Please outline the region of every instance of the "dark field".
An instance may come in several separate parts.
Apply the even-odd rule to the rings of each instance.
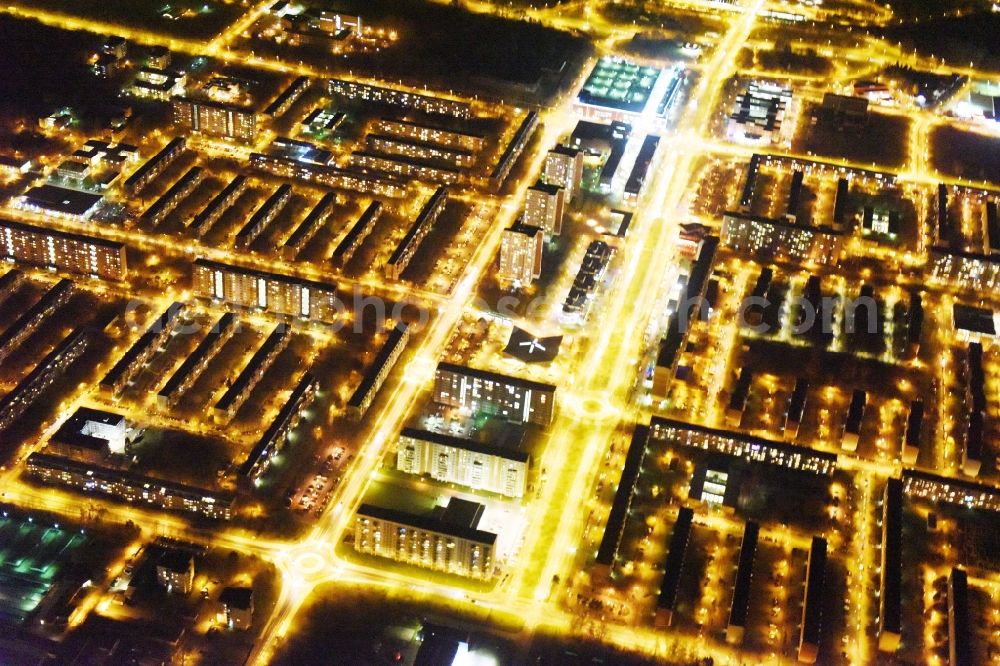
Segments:
[[[142,29],[184,39],[203,39],[212,37],[223,29],[246,9],[237,2],[217,0],[18,0],[14,5],[124,26],[131,30]]]
[[[961,130],[953,127],[944,126],[937,129],[931,136],[931,159],[935,168],[945,174],[974,180],[994,178],[1000,171],[1000,139]]]

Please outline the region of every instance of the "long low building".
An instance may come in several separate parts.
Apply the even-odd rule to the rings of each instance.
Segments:
[[[525,117],[501,155],[491,173],[489,181],[494,190],[499,190],[503,185],[517,160],[535,131],[539,123],[537,111],[530,111]]]
[[[436,367],[433,400],[438,404],[496,415],[507,420],[544,426],[550,424],[554,416],[556,386],[483,370],[442,362]]]
[[[823,606],[825,602],[827,551],[827,540],[820,537],[813,537],[807,563],[805,590],[805,599],[803,604],[798,651],[798,660],[803,663],[816,663],[819,656],[822,632]]]
[[[17,269],[11,268],[4,273],[0,280],[0,303],[4,300],[17,289],[23,283],[25,275]]]
[[[741,458],[752,463],[764,463],[824,476],[831,476],[837,467],[837,455],[809,448],[765,439],[737,432],[726,431],[654,416],[650,424],[652,438],[683,446],[691,447]]]
[[[417,141],[470,151],[478,151],[484,147],[486,139],[484,135],[462,131],[422,122],[416,122],[403,119],[381,117],[375,126],[378,132],[398,136]]]
[[[837,265],[846,236],[843,231],[830,227],[805,225],[785,220],[774,219],[740,212],[729,212],[724,214],[721,233],[722,243],[734,251],[750,255],[761,260],[799,262],[820,265]]]
[[[154,156],[142,165],[124,182],[123,189],[128,196],[134,196],[138,194],[157,177],[166,170],[168,166],[182,154],[186,146],[186,139],[182,137],[175,137]]]
[[[306,372],[300,379],[277,416],[255,446],[239,469],[240,476],[256,484],[269,468],[274,459],[285,446],[290,432],[297,424],[302,412],[313,402],[317,388],[317,382],[311,373]]]
[[[465,102],[362,83],[337,79],[329,79],[328,88],[330,94],[344,97],[348,99],[378,103],[421,111],[425,113],[450,116],[462,119],[471,118],[471,105]]]
[[[522,498],[526,491],[530,456],[517,447],[483,443],[433,432],[409,428],[401,432],[397,454],[397,469],[410,474],[425,475],[444,483],[452,483],[509,497]]]
[[[1000,255],[990,254],[982,254],[938,247],[932,247],[929,251],[929,259],[932,280],[940,284],[945,284],[976,293],[1000,289]]]
[[[91,333],[86,328],[78,328],[73,331],[36,365],[34,369],[26,376],[6,395],[0,401],[0,431],[5,430],[11,425],[32,405],[39,395],[61,377],[74,362],[80,358],[91,341]]]
[[[334,251],[331,258],[334,263],[341,268],[347,263],[370,233],[381,214],[382,208],[382,202],[373,200],[340,241]]]
[[[299,76],[266,107],[263,113],[273,118],[278,118],[284,115],[299,98],[308,90],[312,83],[311,79],[305,76]]]
[[[199,237],[204,236],[225,212],[232,207],[247,188],[248,180],[246,176],[238,175],[204,207],[192,220],[190,227]]]
[[[973,629],[971,625],[968,588],[968,576],[966,570],[955,567],[951,571],[948,578],[948,618],[949,662],[950,666],[973,666],[974,662],[972,646]]]
[[[177,181],[155,202],[148,208],[142,216],[144,221],[153,226],[159,225],[184,199],[190,195],[205,178],[205,173],[202,168],[195,166],[190,169]]]
[[[330,165],[314,164],[283,155],[268,155],[260,153],[251,153],[249,160],[250,166],[276,176],[295,179],[317,184],[336,189],[342,189],[392,198],[401,198],[408,195],[410,179],[387,173],[364,173],[354,170],[343,169]]]
[[[434,224],[446,207],[448,199],[448,191],[444,186],[440,186],[425,204],[405,235],[400,241],[390,257],[386,265],[386,274],[389,279],[398,280],[412,259],[423,240],[430,232]]]
[[[904,486],[904,492],[907,496],[934,502],[941,502],[973,508],[1000,512],[1000,490],[992,486],[980,484],[965,480],[940,476],[917,470],[905,469],[901,476]]]
[[[495,554],[496,534],[478,529],[484,507],[480,504],[452,497],[446,508],[434,515],[423,515],[366,504],[361,505],[356,513],[354,547],[357,551],[452,574],[488,580],[495,576],[493,559]]]
[[[282,210],[291,198],[292,190],[288,184],[282,184],[262,203],[236,235],[234,241],[235,247],[242,249],[248,248],[264,231],[267,227]]]
[[[77,274],[119,281],[125,279],[127,272],[126,248],[124,244],[86,235],[63,232],[12,221],[0,219],[0,256],[5,260]]]
[[[143,334],[126,352],[99,383],[101,388],[114,394],[120,394],[138,372],[145,367],[152,356],[166,341],[171,335],[186,307],[182,302],[175,302],[150,324]]]
[[[683,507],[679,510],[677,520],[674,525],[667,551],[664,567],[664,575],[661,583],[656,605],[655,618],[655,627],[661,629],[671,626],[681,579],[683,567],[692,529],[694,513],[690,507]]]
[[[753,574],[753,566],[756,554],[759,532],[759,523],[752,521],[748,521],[745,526],[741,544],[726,634],[727,642],[738,645],[743,643],[746,627],[750,597],[750,590]]]
[[[28,456],[25,467],[27,474],[43,482],[71,487],[88,494],[99,494],[134,504],[145,504],[168,510],[196,513],[214,519],[229,520],[235,500],[231,494],[209,492],[203,489],[80,462],[64,457],[35,452]]]
[[[467,168],[472,167],[475,161],[475,154],[471,151],[465,149],[442,146],[438,144],[385,134],[369,134],[366,138],[366,147],[373,152],[401,155],[412,159],[444,162],[454,167]]]
[[[649,426],[636,425],[625,460],[621,475],[607,520],[604,533],[595,558],[595,576],[602,580],[609,580],[618,557],[625,528],[639,477],[646,454],[649,435]]]
[[[249,396],[251,392],[280,354],[287,346],[292,336],[291,327],[283,323],[279,323],[260,347],[254,354],[235,380],[219,400],[214,407],[216,415],[226,422],[232,419]]]
[[[60,308],[67,303],[75,291],[73,282],[67,279],[63,279],[46,292],[39,300],[10,324],[0,337],[0,362],[6,359],[23,342],[29,337],[48,319]]]
[[[367,369],[361,382],[347,403],[347,409],[355,418],[359,419],[364,416],[385,380],[405,348],[410,336],[410,326],[404,322],[399,322],[391,330],[376,356],[371,366]]]
[[[238,324],[236,317],[233,313],[226,313],[220,317],[194,350],[171,376],[157,395],[157,401],[161,407],[174,406],[188,389],[197,381],[208,365],[234,333]]]
[[[285,241],[281,249],[282,255],[287,259],[293,259],[314,236],[325,223],[332,212],[337,199],[336,195],[328,191],[296,227]]]
[[[462,171],[455,167],[427,162],[396,154],[385,154],[366,151],[354,151],[349,158],[349,165],[364,172],[371,170],[380,173],[387,173],[433,183],[452,185],[457,184],[462,178]]]
[[[195,296],[228,303],[245,308],[258,309],[275,314],[329,323],[336,320],[343,306],[337,297],[335,286],[294,277],[223,264],[200,258],[192,264],[192,287]]]
[[[902,550],[903,528],[903,485],[901,479],[889,478],[883,497],[882,516],[882,536],[879,605],[879,650],[889,652],[896,652],[901,640],[902,610]]]

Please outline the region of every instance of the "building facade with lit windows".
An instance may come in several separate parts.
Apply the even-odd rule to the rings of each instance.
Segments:
[[[515,283],[521,285],[527,285],[540,277],[544,244],[544,234],[541,228],[524,224],[519,221],[503,232],[499,258],[499,270],[498,279],[504,283]]]
[[[903,489],[906,496],[934,502],[940,502],[993,511],[1000,511],[1000,490],[990,486],[954,478],[940,476],[916,470],[906,469],[902,474]]]
[[[172,99],[173,121],[176,128],[215,137],[224,137],[246,142],[252,142],[257,134],[257,125],[256,114],[253,110],[202,100],[180,97]]]
[[[726,431],[659,417],[653,417],[650,424],[650,437],[657,440],[737,457],[752,463],[765,463],[814,474],[828,476],[833,474],[837,465],[837,455],[786,443],[776,442],[737,432]]]
[[[351,81],[330,78],[328,86],[329,93],[351,99],[379,103],[411,109],[430,114],[444,115],[464,119],[471,117],[471,107],[469,103],[457,100],[453,100]]]
[[[111,497],[129,503],[141,503],[168,510],[182,511],[200,514],[213,519],[229,520],[235,499],[232,495],[215,493],[198,488],[133,474],[126,471],[80,462],[69,458],[35,452],[27,457],[25,470],[28,474],[44,482],[74,488],[86,494],[97,494]]]
[[[427,475],[440,482],[457,484],[514,498],[522,498],[526,492],[529,461],[529,454],[516,448],[495,444],[487,444],[428,431],[406,428],[401,432],[397,454],[397,469],[410,474]]]
[[[127,274],[126,248],[123,244],[94,237],[57,231],[6,220],[0,220],[0,255],[8,261],[43,267],[75,274],[86,275],[112,280],[123,280]]]
[[[483,505],[452,497],[446,507],[438,507],[432,515],[422,515],[366,504],[360,506],[356,514],[354,547],[356,551],[439,571],[479,579],[490,580],[495,574],[493,560],[497,535],[477,528],[484,509]]]
[[[539,182],[527,189],[523,219],[524,224],[541,228],[546,234],[555,235],[560,234],[565,208],[565,191],[560,186]]]
[[[465,132],[443,127],[401,119],[381,117],[376,125],[376,131],[418,141],[471,151],[481,150],[485,145],[486,137],[481,134]]]
[[[544,182],[563,188],[565,192],[566,203],[570,202],[580,194],[583,171],[583,151],[578,148],[558,145],[547,153],[543,168],[543,178]]]
[[[844,244],[844,232],[829,227],[809,226],[738,212],[729,212],[724,215],[721,234],[722,242],[734,251],[754,256],[763,260],[798,262],[817,265],[837,265]]]
[[[1000,288],[1000,257],[948,249],[938,247],[930,248],[931,277],[934,281],[955,286],[969,291],[992,290]]]
[[[335,288],[330,285],[278,274],[270,273],[223,264],[200,258],[192,264],[192,286],[194,296],[220,301],[247,308],[258,309],[276,314],[330,323],[336,320],[343,306],[337,297]]]
[[[545,426],[551,423],[554,413],[556,386],[473,368],[443,362],[438,364],[435,374],[434,394],[433,398],[436,403],[451,407],[484,412],[517,422]]]

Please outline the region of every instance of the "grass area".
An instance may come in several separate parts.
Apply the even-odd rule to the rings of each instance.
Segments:
[[[866,123],[861,129],[841,131],[834,127],[820,124],[810,125],[808,118],[812,110],[808,108],[803,110],[804,119],[793,145],[795,152],[809,152],[817,156],[844,159],[867,166],[900,167],[905,163],[909,128],[909,120],[903,117],[884,115],[870,111]]]
[[[1000,170],[1000,138],[989,137],[948,126],[941,126],[934,130],[930,138],[931,144],[931,158],[934,168],[947,175],[975,180],[992,180]]]
[[[112,81],[96,79],[88,70],[86,55],[100,44],[99,38],[90,33],[67,31],[42,25],[32,21],[14,19],[8,16],[0,16],[0,58],[5,66],[4,74],[0,79],[0,112],[5,117],[24,117],[31,120],[30,127],[39,115],[46,115],[58,107],[67,105],[82,106],[104,105],[107,100],[115,98],[117,91]]]
[[[744,48],[738,56],[738,66],[743,69],[753,69],[776,70],[786,73],[794,74],[824,76],[830,73],[832,66],[830,61],[812,50],[794,51],[787,45],[778,44],[773,50],[758,51]]]
[[[361,14],[369,26],[397,31],[399,38],[393,46],[376,53],[353,53],[344,58],[332,59],[327,48],[301,46],[294,53],[305,61],[344,72],[375,73],[385,79],[406,79],[445,89],[481,89],[484,79],[531,86],[543,79],[552,85],[564,76],[572,76],[572,67],[560,76],[549,71],[564,61],[579,61],[588,48],[584,39],[533,23],[509,20],[486,14],[470,13],[456,6],[412,0],[346,0],[337,5],[343,12]],[[277,53],[281,48],[272,43],[254,42],[257,52]]]
[[[152,31],[178,38],[196,39],[212,37],[223,29],[244,11],[244,7],[234,0],[223,1],[219,0],[104,0],[100,2],[89,0],[16,0],[13,5],[59,13],[91,20],[121,25],[133,30],[139,29]]]
[[[400,593],[391,589],[319,588],[311,597],[297,621],[298,629],[272,662],[279,666],[312,663],[328,663],[331,655],[336,655],[333,663],[354,664],[390,664],[415,651],[418,645],[416,634],[425,621],[462,627],[472,631],[475,645],[486,646],[499,657],[497,663],[511,663],[514,648],[505,633],[519,631],[524,623],[516,616],[471,605],[467,602],[447,602],[429,599],[416,602],[410,600],[412,593]]]
[[[949,63],[958,63],[964,66],[973,63],[977,67],[995,69],[1000,63],[1000,56],[993,46],[1000,27],[1000,16],[985,9],[960,16],[939,17],[890,26],[882,31],[882,35],[892,42],[902,42],[905,50],[915,49],[920,54],[942,58]],[[932,4],[937,5],[933,0],[926,0]]]

